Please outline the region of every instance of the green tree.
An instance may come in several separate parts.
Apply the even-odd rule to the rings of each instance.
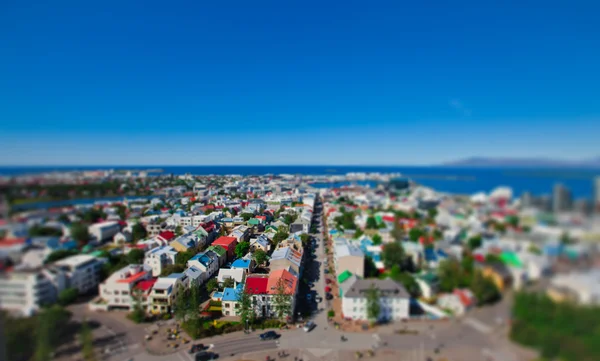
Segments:
[[[379,301],[379,290],[372,284],[366,293],[366,305],[367,317],[369,321],[373,323],[378,320],[381,309]]]
[[[264,250],[260,249],[258,249],[253,253],[253,257],[257,265],[260,266],[266,263],[268,259],[268,255],[267,254]]]
[[[218,288],[218,281],[214,278],[212,278],[206,282],[206,289],[208,293],[211,293]]]
[[[276,246],[282,241],[288,238],[290,233],[278,231],[273,238],[273,242],[274,246]]]
[[[418,284],[413,276],[407,272],[402,271],[399,265],[394,265],[390,271],[390,278],[395,281],[401,283],[407,291],[413,297],[418,297],[420,294],[420,288]]]
[[[140,249],[134,248],[126,255],[128,264],[142,264],[144,260],[145,255],[144,251]]]
[[[482,236],[480,235],[476,235],[470,238],[469,237],[468,243],[467,243],[470,250],[472,251],[482,246]]]
[[[250,248],[250,243],[248,242],[241,242],[236,245],[235,250],[236,255],[238,258],[242,258],[243,256],[247,254]]]
[[[70,220],[67,214],[61,214],[58,218],[58,220],[59,222],[67,224],[70,223]]]
[[[303,247],[307,247],[311,239],[311,236],[307,234],[301,234],[300,237]]]
[[[73,224],[72,224],[70,229],[71,233],[71,237],[75,240],[81,245],[85,245],[89,241],[90,237],[87,226],[83,224],[79,223],[75,223]]]
[[[286,316],[290,315],[292,311],[291,308],[291,295],[286,291],[285,284],[283,279],[279,279],[276,286],[276,292],[273,298],[273,302],[276,314],[280,320],[284,319]]]
[[[195,253],[194,252],[187,251],[183,252],[178,252],[175,258],[175,263],[181,265],[185,266],[189,260],[193,257],[194,257]]]
[[[181,285],[177,287],[177,291],[175,297],[174,308],[174,312],[175,318],[179,321],[184,321],[189,310],[186,293],[183,287]]]
[[[497,287],[493,281],[489,278],[483,276],[482,272],[475,272],[471,285],[471,289],[474,295],[477,299],[479,304],[482,305],[496,302],[500,299],[501,295]]]
[[[428,210],[428,217],[431,219],[435,219],[436,215],[437,217],[438,212],[436,208],[431,208],[429,209]]]
[[[38,225],[35,225],[29,229],[29,236],[32,237],[44,237],[49,236],[56,237],[60,237],[64,234],[63,233],[62,229],[58,229],[53,227],[46,227]]]
[[[117,208],[117,214],[118,214],[120,219],[123,220],[125,220],[127,217],[127,207],[123,205],[118,205]]]
[[[79,295],[79,293],[78,289],[74,287],[70,287],[63,290],[59,293],[58,297],[58,301],[60,305],[65,306],[71,304],[76,300]]]
[[[82,218],[85,222],[90,223],[94,223],[100,220],[100,219],[104,219],[106,218],[106,214],[101,210],[97,208],[92,208],[83,213]]]
[[[201,299],[200,288],[194,284],[190,289],[190,295],[188,301],[187,318],[193,320],[199,318],[199,308],[201,304]]]
[[[542,254],[542,250],[538,247],[534,245],[530,245],[528,248],[528,252],[532,253],[533,254],[540,255]]]
[[[240,216],[243,218],[245,222],[249,221],[250,219],[254,217],[254,214],[250,213],[242,213]]]
[[[186,268],[182,265],[178,264],[171,264],[164,266],[161,273],[161,277],[165,277],[173,273],[180,273],[184,271],[185,269]]]
[[[134,225],[132,227],[132,237],[134,242],[136,242],[143,239],[148,235],[144,226],[138,222]]]
[[[372,240],[374,245],[378,245],[382,244],[382,238],[379,234],[375,234],[374,236],[373,234]]]
[[[81,326],[80,335],[80,340],[82,347],[82,351],[83,357],[85,361],[96,361],[96,356],[94,350],[93,341],[93,337],[91,329],[87,321],[84,321]]]
[[[229,277],[230,278],[225,278],[223,282],[223,288],[230,288],[234,287],[235,283],[235,280],[233,278]]]
[[[246,288],[237,294],[237,313],[240,317],[241,323],[247,328],[249,324],[254,323],[255,313],[252,304],[250,296]]]
[[[487,254],[485,258],[485,262],[491,264],[495,263],[497,264],[501,264],[503,263],[500,257],[494,254],[490,254]]]
[[[384,246],[381,254],[384,265],[386,269],[389,269],[395,265],[400,265],[403,261],[405,257],[404,250],[401,244],[393,242],[395,243],[389,243]]]
[[[357,229],[354,234],[353,237],[354,239],[358,239],[362,237],[364,234],[364,233],[361,229]]]
[[[52,263],[57,261],[77,254],[77,251],[73,250],[56,250],[51,253],[46,257],[45,262],[46,263]]]
[[[286,223],[288,225],[292,224],[297,218],[297,215],[295,214],[286,214],[286,216],[284,218],[284,223]]]
[[[146,313],[142,305],[142,300],[143,296],[141,290],[133,290],[132,297],[134,301],[134,306],[132,312],[127,317],[137,324],[144,322],[146,319]]]
[[[402,242],[405,236],[405,230],[404,230],[402,225],[400,224],[398,219],[395,219],[394,226],[394,227],[391,233],[392,236],[396,242]]]
[[[421,237],[424,235],[424,231],[422,229],[415,227],[416,228],[412,228],[409,232],[409,236],[410,240],[414,242],[418,242],[420,237]]]
[[[366,224],[366,228],[369,229],[377,229],[378,227],[376,219],[372,216],[371,216],[367,218]]]

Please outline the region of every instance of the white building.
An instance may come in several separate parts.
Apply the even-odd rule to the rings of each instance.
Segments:
[[[59,270],[49,269],[18,269],[9,272],[0,274],[0,309],[6,310],[21,316],[30,316],[36,313],[42,305],[55,303],[59,293],[66,288],[67,279],[65,274]]]
[[[96,289],[100,279],[100,273],[103,262],[96,258],[90,255],[75,255],[55,262],[53,266],[65,272],[67,279],[67,288],[77,288],[80,294],[84,294]]]
[[[356,279],[353,284],[349,286],[347,290],[342,296],[342,307],[343,317],[355,320],[368,320],[367,313],[367,294],[372,287],[377,288],[380,308],[379,321],[409,319],[409,295],[403,286],[390,279],[381,280],[377,279]]]
[[[129,265],[112,274],[108,279],[99,285],[99,293],[101,298],[107,302],[108,308],[120,308],[132,310],[135,304],[134,291],[135,286],[140,282],[152,278],[152,268],[147,265]]]
[[[236,283],[241,283],[244,281],[245,275],[245,270],[243,269],[227,269],[223,268],[221,269],[220,269],[217,277],[217,281],[222,284],[225,280],[230,278],[234,280]]]
[[[94,237],[99,241],[103,241],[111,239],[114,236],[120,231],[120,226],[118,222],[111,221],[109,222],[105,222],[93,224],[88,227],[89,234]]]
[[[153,277],[158,277],[162,272],[163,267],[175,263],[175,258],[178,252],[172,247],[168,246],[161,246],[153,249],[147,252],[145,256],[144,263],[152,268],[152,273]]]

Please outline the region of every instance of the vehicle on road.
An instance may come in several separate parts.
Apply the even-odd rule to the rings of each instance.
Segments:
[[[189,350],[189,354],[193,354],[201,351],[205,349],[205,346],[202,344],[195,344],[191,346]]]
[[[198,361],[207,361],[214,360],[218,359],[219,355],[215,353],[206,351],[204,351],[197,353],[195,356],[195,360]]]
[[[309,321],[304,325],[303,330],[306,332],[310,332],[314,327],[315,329],[316,325],[314,322],[310,321]]]
[[[324,272],[325,274],[329,274],[329,269],[325,269]]]
[[[331,300],[333,299],[333,295],[331,293],[327,293],[326,296],[326,300]]]
[[[264,341],[265,340],[274,340],[280,337],[279,336],[275,331],[268,331],[264,333],[259,335],[260,339]]]
[[[318,303],[322,302],[323,300],[321,296],[316,296],[315,299]]]
[[[332,282],[332,280],[328,278],[326,280],[326,284],[331,284]]]
[[[306,295],[306,299],[310,301],[312,299],[312,295],[313,294],[309,293]]]

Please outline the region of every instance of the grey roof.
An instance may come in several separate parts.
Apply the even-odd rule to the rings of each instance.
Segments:
[[[336,260],[342,257],[351,256],[360,257],[364,257],[364,253],[357,246],[352,244],[344,239],[340,238],[335,240],[334,247],[334,253]]]
[[[353,298],[362,298],[366,297],[366,293],[370,288],[372,286],[379,290],[381,297],[408,298],[410,297],[408,293],[404,287],[396,282],[390,279],[378,280],[380,279],[357,279],[344,295],[344,297]]]

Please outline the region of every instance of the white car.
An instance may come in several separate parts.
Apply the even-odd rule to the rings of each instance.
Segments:
[[[311,321],[309,321],[304,325],[303,329],[305,332],[309,332],[315,327],[316,327],[315,323]]]

